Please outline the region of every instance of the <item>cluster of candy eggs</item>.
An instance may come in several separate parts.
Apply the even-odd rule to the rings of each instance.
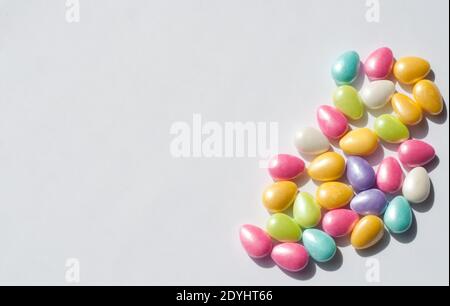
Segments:
[[[350,85],[357,78],[360,68],[360,57],[355,51],[346,52],[338,58],[332,68],[332,76],[338,86],[333,96],[334,106],[324,105],[318,107],[316,117],[320,130],[310,127],[304,128],[296,134],[294,144],[301,154],[316,156],[306,169],[304,161],[299,157],[287,154],[278,154],[269,161],[269,173],[275,182],[265,189],[262,199],[264,206],[271,214],[267,222],[265,230],[250,224],[243,225],[240,230],[240,240],[248,255],[254,258],[262,258],[270,255],[274,262],[283,269],[294,272],[302,270],[308,263],[310,257],[318,262],[326,262],[334,257],[336,250],[335,237],[350,236],[350,244],[356,249],[366,249],[380,241],[384,234],[385,228],[392,233],[398,234],[406,232],[411,226],[413,217],[410,203],[420,203],[428,198],[431,185],[427,170],[422,167],[435,157],[435,149],[424,141],[411,139],[407,125],[417,125],[423,118],[424,112],[435,116],[443,110],[443,100],[438,88],[432,81],[425,79],[430,71],[430,65],[426,60],[416,57],[405,57],[395,61],[391,50],[385,47],[373,51],[364,63],[364,71],[371,82],[359,92]],[[350,131],[348,120],[358,120],[363,116],[364,108],[377,109],[384,107],[390,101],[395,115],[384,114],[375,119],[373,128],[357,128]],[[375,152],[379,145],[379,139],[389,143],[399,144],[396,157],[386,157],[379,165],[376,172],[365,158]],[[306,170],[309,177],[320,183],[314,196],[306,192],[300,192],[293,180]],[[392,74],[402,84],[413,85],[412,97],[396,92],[394,83],[387,78]],[[330,139],[339,140],[339,147],[347,155],[347,159],[338,153],[329,151]],[[396,194],[402,192],[389,202],[385,194]],[[284,212],[292,206],[293,217]],[[401,164],[410,170],[405,177]],[[348,183],[337,181],[346,176]]]

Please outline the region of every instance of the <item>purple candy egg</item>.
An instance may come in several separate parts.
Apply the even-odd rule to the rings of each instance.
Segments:
[[[371,188],[375,185],[376,179],[375,172],[371,166],[364,158],[356,156],[351,156],[347,158],[347,178],[349,182],[356,191],[361,191],[366,190]]]
[[[388,203],[384,193],[378,189],[370,189],[361,192],[355,196],[352,200],[350,204],[351,209],[361,215],[379,215],[383,214],[386,208]]]

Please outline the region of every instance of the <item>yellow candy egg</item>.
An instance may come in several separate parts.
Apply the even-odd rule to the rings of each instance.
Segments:
[[[432,115],[437,115],[442,111],[443,107],[443,100],[440,92],[437,86],[432,81],[428,80],[422,80],[415,85],[413,89],[413,96],[416,101],[424,111]]]
[[[314,159],[311,163],[308,168],[308,173],[311,178],[318,181],[331,181],[336,180],[342,176],[345,170],[345,161],[343,157],[339,154],[335,152],[327,152],[320,155]]]
[[[395,64],[393,70],[394,75],[399,82],[406,84],[413,84],[423,79],[427,76],[430,71],[430,66],[429,62],[421,58],[417,57],[403,57],[398,60]]]
[[[356,249],[365,249],[370,247],[377,243],[384,235],[384,225],[382,220],[378,217],[374,215],[367,215],[358,221],[353,230],[351,237],[351,242],[352,246]]]
[[[316,202],[322,207],[329,210],[339,208],[344,206],[349,203],[353,196],[353,190],[351,186],[340,182],[327,182],[320,185],[316,192]]]
[[[401,122],[408,125],[415,125],[419,123],[422,119],[422,112],[421,108],[418,103],[413,100],[406,95],[399,93],[393,95],[391,100],[392,106],[394,111]]]
[[[378,137],[371,129],[367,128],[359,128],[349,132],[340,140],[339,144],[341,149],[347,154],[352,155],[367,156],[373,153],[377,149],[378,145]]]
[[[298,188],[296,184],[290,181],[278,181],[267,187],[263,193],[262,201],[267,210],[272,213],[281,212],[287,209],[293,203],[295,199],[297,194]]]

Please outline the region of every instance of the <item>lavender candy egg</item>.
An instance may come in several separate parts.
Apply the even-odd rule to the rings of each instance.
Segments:
[[[375,189],[370,189],[362,192],[358,194],[354,197],[350,203],[350,208],[354,211],[361,215],[379,215],[383,214],[388,204],[387,200],[384,193],[381,190],[373,188]]]
[[[366,190],[371,188],[375,185],[376,179],[376,175],[374,170],[368,162],[364,158],[356,156],[351,156],[347,158],[347,169],[346,174],[349,182],[356,191],[361,191]]]

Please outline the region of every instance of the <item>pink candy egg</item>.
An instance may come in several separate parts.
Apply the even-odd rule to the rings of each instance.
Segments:
[[[346,209],[337,209],[333,210],[327,212],[324,216],[322,222],[322,226],[323,230],[331,236],[335,237],[339,237],[344,236],[350,233],[358,221],[360,216],[352,210]]]
[[[269,173],[274,180],[289,180],[293,179],[302,173],[305,169],[305,165],[304,161],[297,157],[292,155],[284,154],[279,154],[269,159],[269,168],[268,166]]]
[[[295,272],[299,271],[305,268],[308,263],[309,259],[309,255],[305,248],[301,245],[297,243],[282,243],[275,246],[272,251],[271,257],[277,265],[283,269],[288,271]]]
[[[370,80],[378,80],[387,78],[391,72],[394,62],[393,52],[388,47],[382,47],[374,51],[369,55],[364,63],[364,70],[366,74]]]
[[[435,156],[435,151],[433,147],[429,144],[423,141],[414,139],[412,140],[408,140],[404,142],[399,146],[398,151],[398,156],[400,161],[405,165],[409,167],[415,167],[422,166],[426,164],[432,160]]]
[[[249,256],[255,258],[262,258],[270,254],[272,247],[272,240],[266,232],[260,228],[256,226],[248,224],[244,224],[240,229],[240,240],[242,245]]]
[[[319,127],[324,135],[328,137],[333,139],[337,139],[344,135],[348,128],[348,121],[346,117],[334,107],[326,105],[322,105],[318,107],[316,115]]]
[[[394,193],[398,191],[402,186],[404,178],[404,174],[402,169],[400,165],[397,160],[393,157],[386,157],[380,164],[377,171],[376,176],[376,182],[379,189],[384,192],[389,193]]]

